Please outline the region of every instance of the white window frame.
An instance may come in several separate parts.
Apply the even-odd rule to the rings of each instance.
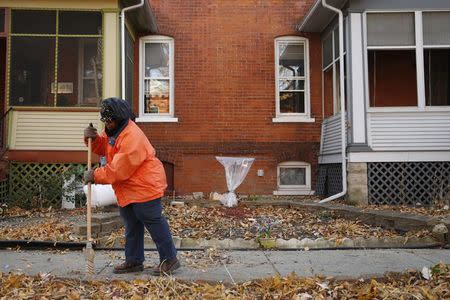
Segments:
[[[175,117],[174,112],[174,104],[175,100],[174,95],[174,39],[168,36],[154,35],[141,37],[139,41],[139,102],[139,114],[135,122],[178,122],[178,118]],[[169,43],[169,78],[165,78],[169,80],[169,113],[153,114],[145,113],[144,92],[144,80],[146,79],[144,71],[145,59],[145,45],[149,43]]]
[[[450,106],[426,106],[425,83],[424,56],[424,50],[432,48],[450,48],[450,45],[446,45],[432,46],[423,44],[423,12],[450,12],[450,10],[391,10],[387,11],[379,10],[371,10],[363,13],[363,20],[364,56],[364,72],[366,88],[365,94],[367,111],[370,112],[396,112],[419,111],[450,111]],[[368,50],[382,50],[384,49],[389,50],[415,50],[416,60],[417,102],[417,106],[404,106],[382,107],[370,107],[369,82]],[[410,46],[368,46],[367,21],[367,15],[372,13],[410,13],[414,14],[415,45]]]
[[[339,47],[339,45],[335,45],[335,35],[338,28],[338,24],[336,24],[324,37],[321,41],[322,53],[322,104],[323,114],[324,116],[325,102],[325,82],[323,74],[331,68],[332,68],[332,72],[333,104],[333,115],[340,114],[340,109],[337,105],[341,103],[338,100],[339,96],[340,96],[338,91],[336,87],[337,80],[337,66],[339,66],[340,57],[340,53],[336,57],[336,47]],[[323,63],[323,49],[324,41],[331,36],[332,46],[332,60],[326,67]],[[346,49],[344,49],[343,57],[345,58],[346,54]]]
[[[274,39],[275,67],[275,101],[276,113],[275,118],[271,119],[274,123],[295,122],[315,122],[315,119],[310,117],[310,79],[309,56],[309,42],[307,38],[296,36],[285,36]],[[304,89],[305,113],[280,113],[279,84],[279,49],[278,44],[283,42],[290,42],[303,44],[304,48],[304,66],[305,72],[304,76],[300,77],[292,77],[292,79],[300,80],[304,80],[305,85]]]
[[[308,162],[292,161],[283,162],[278,164],[277,169],[277,190],[272,193],[275,195],[311,195],[315,193],[311,189],[311,166]],[[280,168],[305,168],[305,185],[288,185],[290,186],[280,184]]]

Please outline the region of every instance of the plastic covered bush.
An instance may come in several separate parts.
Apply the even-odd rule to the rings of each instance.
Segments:
[[[217,160],[224,166],[228,191],[221,197],[220,202],[224,205],[228,207],[232,207],[237,206],[237,198],[235,192],[234,192],[237,188],[243,181],[248,173],[251,166],[255,158],[239,157],[216,157]]]

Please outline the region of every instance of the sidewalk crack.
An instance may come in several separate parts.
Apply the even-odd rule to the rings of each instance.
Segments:
[[[280,273],[274,264],[267,255],[265,251],[263,251],[263,253],[266,258],[274,270],[279,276],[280,274]]]

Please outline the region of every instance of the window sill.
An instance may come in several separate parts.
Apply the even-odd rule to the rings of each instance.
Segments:
[[[314,195],[315,193],[315,191],[313,190],[308,190],[304,189],[306,190],[281,190],[273,191],[273,195],[281,195],[279,196],[286,195]]]
[[[272,119],[272,122],[275,123],[291,123],[295,122],[300,123],[313,123],[315,122],[315,118],[312,118],[304,116],[280,116]]]
[[[136,118],[135,122],[145,123],[149,122],[153,122],[153,123],[157,122],[161,122],[174,123],[178,122],[178,118],[173,117],[169,116],[157,116],[153,117],[143,116],[145,117],[140,117]]]

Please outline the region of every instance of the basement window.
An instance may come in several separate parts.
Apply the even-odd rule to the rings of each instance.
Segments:
[[[291,161],[280,163],[277,167],[277,191],[273,191],[275,195],[308,195],[314,193],[311,190],[311,169],[310,164],[304,162],[300,162]]]

